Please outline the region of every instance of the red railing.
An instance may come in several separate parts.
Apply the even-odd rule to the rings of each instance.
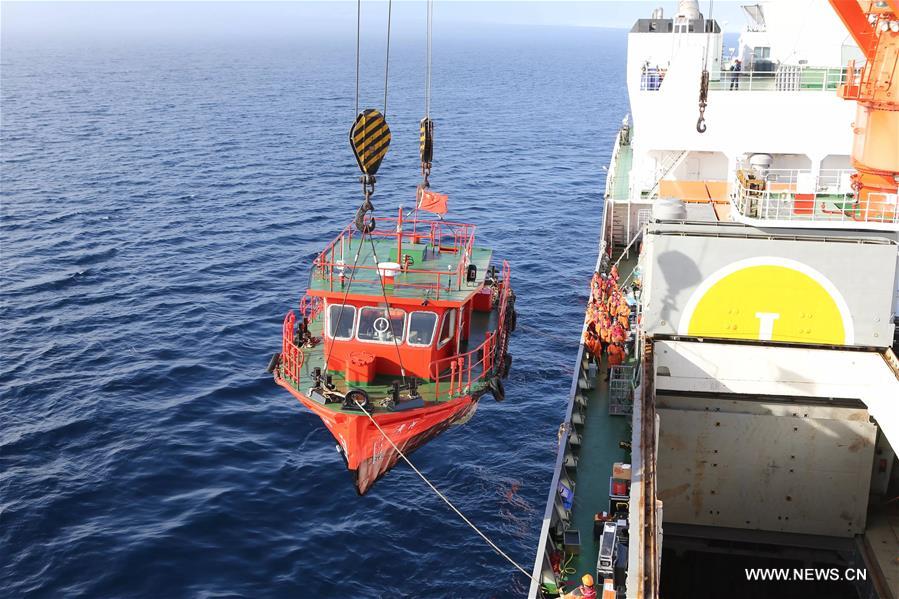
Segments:
[[[299,314],[304,317],[311,323],[321,312],[324,306],[322,298],[315,296],[306,295],[300,300],[299,307]]]
[[[282,328],[282,340],[281,367],[282,377],[290,381],[295,386],[299,386],[301,378],[301,371],[304,361],[305,355],[302,349],[296,343],[295,336],[297,316],[292,309],[285,317]],[[300,317],[305,318],[309,324],[321,313],[324,305],[321,298],[306,295],[300,300],[299,307]]]
[[[486,379],[493,369],[496,338],[497,334],[488,332],[484,342],[474,350],[432,362],[430,366],[430,374],[435,386],[435,399],[447,398],[471,392],[472,384]]]
[[[483,343],[475,349],[465,353],[435,361],[430,364],[430,376],[435,386],[435,399],[448,398],[471,392],[472,384],[486,380],[494,374],[496,351],[497,347],[501,347],[504,355],[506,348],[506,334],[505,325],[511,292],[510,280],[511,272],[508,262],[504,261],[502,269],[503,282],[499,300],[500,304],[498,322],[496,332],[488,332]]]
[[[446,271],[417,268],[413,265],[403,265],[403,272],[426,276],[425,282],[411,283],[398,280],[392,284],[396,287],[401,287],[436,291],[439,300],[441,290],[460,289],[465,277],[465,269],[470,259],[474,245],[475,225],[438,220],[418,219],[403,219],[396,217],[376,217],[371,237],[390,238],[396,240],[398,246],[404,243],[427,243],[441,252],[450,252],[458,254],[458,260],[454,269]],[[320,277],[328,281],[329,288],[333,290],[334,283],[340,281],[342,275],[347,280],[351,275],[354,255],[349,245],[352,240],[361,238],[353,223],[349,224],[316,258],[313,264]],[[377,281],[377,265],[357,264],[356,271],[373,271]]]
[[[304,359],[304,352],[294,343],[294,334],[296,319],[296,313],[292,310],[287,313],[283,323],[282,336],[281,371],[282,377],[291,383],[297,388],[300,383],[300,374]]]

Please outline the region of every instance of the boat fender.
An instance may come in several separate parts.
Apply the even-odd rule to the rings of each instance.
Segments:
[[[514,332],[516,328],[517,324],[517,311],[513,309],[511,312],[509,320],[509,327],[508,329],[510,333]]]
[[[506,378],[510,374],[513,358],[512,354],[506,353],[503,360],[502,378]]]
[[[359,409],[359,404],[364,411],[369,411],[371,406],[370,398],[367,392],[362,389],[355,388],[348,391],[344,398],[343,406],[346,408],[355,409]]]
[[[490,381],[489,386],[491,393],[496,401],[500,402],[504,401],[505,397],[504,387],[502,382],[499,377],[495,377]]]
[[[280,361],[280,353],[274,353],[271,358],[268,364],[267,369],[268,374],[272,374],[278,366]]]

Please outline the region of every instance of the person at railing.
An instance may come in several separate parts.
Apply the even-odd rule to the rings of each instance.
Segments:
[[[739,90],[739,79],[741,75],[742,67],[742,62],[738,57],[734,62],[730,68],[731,75],[730,76],[730,90]]]

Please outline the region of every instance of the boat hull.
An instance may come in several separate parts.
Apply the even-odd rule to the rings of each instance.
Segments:
[[[471,396],[465,396],[432,406],[396,412],[372,414],[383,434],[364,412],[352,413],[332,410],[311,399],[279,378],[278,383],[289,391],[307,408],[319,417],[334,437],[346,461],[347,468],[353,476],[356,489],[360,496],[364,494],[402,458],[393,445],[406,455],[425,444],[452,425],[468,418],[475,409],[477,399]],[[384,438],[384,434],[389,435],[390,441]]]

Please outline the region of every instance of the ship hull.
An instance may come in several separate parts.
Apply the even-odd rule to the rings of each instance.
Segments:
[[[393,444],[406,456],[455,424],[468,418],[475,409],[477,398],[465,396],[433,406],[382,414],[372,414],[383,434],[364,412],[355,413],[339,412],[328,408],[297,391],[282,380],[277,381],[284,387],[308,409],[319,417],[334,437],[345,459],[347,468],[352,474],[357,492],[362,496],[401,459]],[[385,438],[384,434],[388,435],[393,445]]]

